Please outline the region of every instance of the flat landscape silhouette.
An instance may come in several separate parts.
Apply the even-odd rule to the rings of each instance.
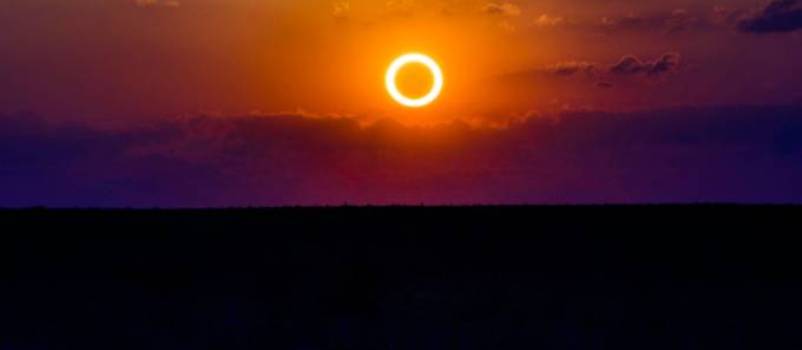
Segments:
[[[17,210],[0,212],[0,340],[0,349],[519,349],[788,349],[802,346],[798,333],[802,320],[802,287],[799,208],[776,206],[656,206],[622,207],[396,207],[211,210]]]

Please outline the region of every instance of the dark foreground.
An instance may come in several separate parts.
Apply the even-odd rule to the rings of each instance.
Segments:
[[[802,207],[687,207],[436,208],[292,209],[229,211],[0,211],[0,350],[33,349],[327,349],[414,350],[475,349],[802,349]]]

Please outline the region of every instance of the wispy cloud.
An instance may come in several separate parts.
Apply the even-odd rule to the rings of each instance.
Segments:
[[[351,6],[350,1],[346,0],[338,0],[332,2],[332,16],[337,19],[346,19],[350,17],[351,13]]]
[[[642,77],[646,81],[664,77],[677,72],[681,69],[681,54],[669,52],[653,60],[645,60],[633,55],[626,55],[614,63],[604,63],[588,61],[564,61],[527,71],[515,73],[507,76],[509,78],[525,79],[529,76],[536,76],[549,75],[564,78],[580,76],[594,82],[600,87],[613,87],[613,80]]]
[[[133,0],[133,4],[139,7],[164,7],[175,8],[180,6],[180,2],[177,0]]]
[[[684,31],[692,29],[704,29],[710,27],[711,24],[707,16],[692,13],[684,9],[676,9],[666,12],[660,12],[649,14],[629,14],[622,16],[611,16],[603,17],[600,22],[600,29],[609,32],[629,31],[634,32],[654,32],[670,34]]]
[[[386,15],[403,16],[410,16],[414,14],[418,6],[415,0],[387,0],[385,3],[384,10]]]
[[[624,57],[617,63],[610,67],[609,72],[618,75],[643,75],[651,77],[656,77],[673,72],[679,69],[681,62],[681,56],[676,53],[666,53],[656,60],[650,61],[644,61],[635,56],[629,55]]]
[[[487,14],[495,16],[512,17],[516,17],[521,15],[522,11],[520,7],[515,4],[508,2],[489,2],[482,7],[482,11]]]
[[[546,14],[542,14],[536,18],[531,22],[534,26],[542,28],[555,27],[564,23],[565,22],[563,17],[550,15]]]
[[[482,5],[481,11],[485,14],[498,19],[497,24],[498,27],[507,32],[513,32],[517,31],[517,25],[513,22],[513,18],[521,16],[522,11],[519,6],[509,2],[490,2]]]

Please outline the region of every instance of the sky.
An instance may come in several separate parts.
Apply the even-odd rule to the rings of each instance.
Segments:
[[[702,0],[468,1],[360,0],[6,0],[0,18],[0,206],[200,207],[205,206],[368,204],[492,204],[700,202],[801,203],[802,194],[802,0]],[[384,89],[384,73],[394,58],[408,52],[423,52],[440,63],[446,84],[437,101],[414,110],[397,104]],[[425,73],[399,78],[400,87],[413,94],[430,84]]]

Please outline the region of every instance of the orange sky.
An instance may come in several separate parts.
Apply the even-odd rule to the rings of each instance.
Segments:
[[[0,48],[5,53],[0,62],[0,73],[5,79],[0,106],[5,111],[26,110],[69,116],[171,115],[200,112],[225,114],[303,112],[318,115],[352,115],[372,118],[397,117],[406,120],[507,118],[553,110],[584,109],[620,110],[680,105],[728,104],[734,102],[787,103],[799,97],[800,83],[791,77],[799,74],[802,42],[799,32],[780,36],[739,33],[733,21],[758,9],[760,5],[748,0],[722,2],[679,0],[664,1],[590,0],[578,3],[559,1],[511,1],[317,0],[295,1],[204,0],[186,1],[150,0],[12,0],[0,15]],[[383,89],[384,71],[394,58],[408,51],[424,52],[439,61],[446,77],[446,90],[433,106],[414,111],[397,106]],[[638,69],[616,71],[611,68],[629,58],[635,61]],[[665,63],[667,68],[651,75],[650,69]]]

